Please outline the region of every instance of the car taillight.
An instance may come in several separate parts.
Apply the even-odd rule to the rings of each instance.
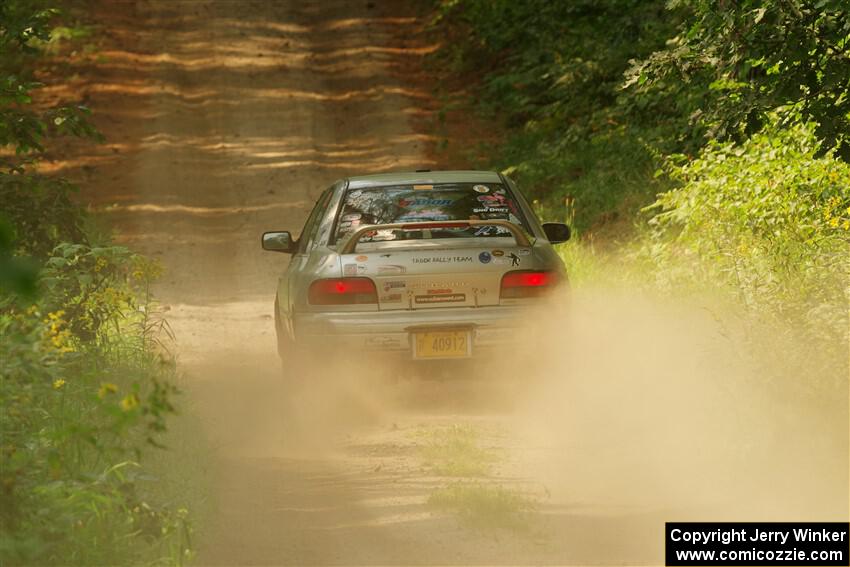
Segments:
[[[538,296],[545,293],[550,290],[560,281],[557,273],[548,271],[512,271],[507,273],[502,277],[500,297],[504,299],[534,297]]]
[[[351,277],[349,278],[336,278],[315,280],[309,287],[308,298],[310,304],[321,305],[373,304],[378,302],[375,284],[370,278]]]

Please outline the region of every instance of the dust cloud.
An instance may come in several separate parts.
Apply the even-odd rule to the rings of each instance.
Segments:
[[[773,351],[769,362],[752,353],[738,332],[725,326],[709,300],[681,302],[620,291],[582,289],[529,314],[520,324],[517,343],[471,364],[416,367],[373,354],[326,349],[302,368],[281,368],[273,355],[230,356],[231,366],[219,359],[210,373],[223,386],[192,394],[206,400],[208,429],[220,444],[217,485],[224,520],[202,558],[204,563],[226,543],[229,559],[236,541],[253,541],[248,557],[275,558],[297,546],[294,563],[360,564],[521,564],[530,562],[561,564],[661,563],[664,521],[842,521],[848,516],[848,383],[805,374],[796,352]],[[507,456],[490,482],[528,492],[537,502],[532,538],[476,533],[426,507],[427,496],[446,479],[435,479],[418,463],[415,430],[461,424],[501,433],[488,441]],[[327,540],[340,543],[338,555],[317,552]],[[285,529],[291,532],[284,545],[277,543]],[[234,396],[233,380],[242,382]]]
[[[801,343],[793,350],[752,351],[753,338],[720,322],[736,320],[710,299],[678,301],[608,289],[604,291],[584,289],[574,292],[568,305],[548,306],[528,323],[529,353],[512,365],[501,359],[497,365],[528,385],[513,418],[514,426],[529,446],[546,447],[526,465],[552,493],[552,498],[607,509],[656,511],[668,520],[737,521],[840,521],[848,517],[848,399],[846,360],[834,359],[831,365],[800,364],[818,357],[817,345]],[[758,342],[779,345],[767,328]],[[811,368],[832,368],[833,376],[818,375]]]

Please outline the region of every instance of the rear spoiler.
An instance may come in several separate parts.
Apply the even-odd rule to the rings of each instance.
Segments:
[[[525,247],[531,246],[528,237],[521,227],[507,220],[454,220],[452,221],[433,221],[398,223],[362,226],[355,230],[341,246],[338,254],[349,254],[354,253],[361,238],[366,234],[373,231],[398,229],[403,230],[421,230],[447,228],[464,228],[482,226],[495,226],[505,228],[511,232],[518,246]]]

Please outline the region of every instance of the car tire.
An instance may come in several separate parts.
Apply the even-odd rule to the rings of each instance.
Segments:
[[[275,315],[275,324],[277,351],[280,363],[280,367],[282,376],[292,382],[299,381],[303,371],[302,358],[299,353],[295,342],[289,334],[283,323],[280,313],[278,298],[276,296],[274,305]]]
[[[274,317],[276,337],[277,353],[282,362],[294,349],[292,347],[292,342],[286,330],[283,325],[280,313],[279,305],[279,301],[277,297],[275,297],[274,308]]]

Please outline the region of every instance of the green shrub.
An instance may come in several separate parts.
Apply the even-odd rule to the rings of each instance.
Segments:
[[[789,301],[804,300],[807,305],[845,305],[847,298],[848,238],[850,234],[850,166],[830,155],[815,157],[820,148],[811,126],[798,124],[790,127],[773,127],[740,145],[712,143],[695,159],[669,168],[673,178],[681,183],[680,187],[660,195],[653,207],[660,210],[651,221],[656,239],[655,258],[665,262],[672,260],[684,267],[705,271],[695,277],[733,286],[746,305],[783,309]]]
[[[46,48],[57,49],[57,37],[72,41],[80,35],[56,27],[58,13],[48,0],[10,0],[0,3],[0,239],[0,519],[0,562],[4,565],[70,565],[181,564],[190,556],[188,512],[142,465],[153,448],[160,447],[168,416],[173,413],[175,364],[167,349],[168,327],[157,314],[149,286],[158,271],[156,265],[101,236],[81,206],[71,199],[76,188],[65,180],[33,172],[53,136],[100,137],[86,119],[89,110],[78,106],[35,110],[31,92],[41,86],[31,78]]]
[[[846,380],[848,333],[848,309],[850,293],[850,166],[829,153],[819,157],[820,147],[812,125],[798,123],[790,126],[772,125],[742,144],[712,143],[693,162],[679,158],[672,161],[668,171],[680,186],[659,196],[653,207],[650,235],[642,244],[639,256],[647,261],[655,282],[661,289],[705,287],[725,289],[742,311],[761,320],[760,331],[751,337],[776,349],[780,334],[785,336],[786,355],[799,352],[810,375],[825,374],[833,385]]]
[[[122,248],[60,244],[43,269],[41,299],[26,308],[8,294],[0,302],[0,402],[5,410],[0,416],[3,444],[0,471],[0,554],[12,564],[109,564],[179,560],[186,554],[189,531],[185,511],[161,505],[146,498],[146,476],[139,464],[147,447],[157,445],[168,414],[172,413],[174,363],[159,341],[164,325],[152,312],[154,306],[147,291],[154,270],[145,261]]]

